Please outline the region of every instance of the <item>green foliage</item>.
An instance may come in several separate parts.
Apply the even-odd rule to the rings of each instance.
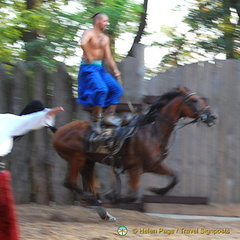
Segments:
[[[159,70],[165,70],[174,66],[176,66],[182,64],[187,61],[189,60],[187,59],[193,58],[192,53],[192,46],[186,42],[186,35],[182,33],[178,33],[176,29],[176,27],[171,27],[163,26],[162,28],[162,32],[167,36],[169,40],[164,43],[153,42],[152,46],[158,46],[162,48],[167,48],[168,52],[162,59],[161,63],[159,65]]]
[[[239,54],[239,49],[235,47],[238,40],[239,42],[239,28],[237,10],[236,5],[232,4],[240,1],[223,0],[225,1],[217,0],[197,1],[197,9],[191,9],[189,14],[184,21],[191,27],[191,31],[201,35],[205,36],[206,40],[200,38],[198,42],[197,40],[197,45],[201,47],[208,52],[211,51],[217,53],[222,53],[226,55],[226,58],[236,58]],[[209,37],[209,32],[215,33]]]
[[[163,59],[160,67],[169,67],[169,65],[177,65],[195,60],[200,60],[204,57],[209,59],[214,58],[219,54],[225,55],[227,59],[238,59],[240,54],[239,44],[240,28],[239,22],[240,6],[240,1],[232,0],[191,0],[192,4],[187,15],[184,20],[188,27],[188,32],[186,32],[182,38],[178,39],[179,34],[176,29],[171,34],[164,32],[171,39],[163,44],[171,49],[175,48],[173,51],[169,50],[168,54]]]
[[[88,1],[84,0],[80,1],[68,1],[64,0],[52,1],[39,0],[33,9],[26,9],[27,0],[0,0],[0,6],[1,10],[0,19],[0,45],[1,49],[0,56],[0,61],[14,64],[18,60],[26,60],[30,65],[32,61],[39,60],[50,67],[54,67],[56,63],[59,59],[63,61],[71,57],[75,56],[79,40],[79,33],[92,25],[90,18],[95,12],[105,12],[109,17],[110,21],[110,25],[107,32],[114,41],[121,33],[130,32],[134,34],[137,30],[136,26],[139,21],[139,16],[142,9],[141,5],[137,4],[132,1],[122,0],[95,0]],[[67,3],[74,3],[79,7],[73,11],[65,10]]]

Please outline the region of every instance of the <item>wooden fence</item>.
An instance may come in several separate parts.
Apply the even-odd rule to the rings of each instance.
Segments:
[[[218,125],[210,128],[202,125],[191,125],[177,131],[171,139],[171,152],[165,162],[179,173],[181,181],[170,194],[176,196],[193,196],[208,197],[212,202],[233,203],[240,203],[240,163],[239,159],[240,153],[240,86],[239,82],[240,76],[240,61],[232,60],[214,62],[216,63],[200,62],[172,69],[164,73],[160,73],[151,80],[143,80],[144,71],[142,54],[144,47],[140,45],[135,58],[129,58],[123,61],[120,65],[123,76],[125,94],[122,100],[123,105],[129,99],[135,104],[140,104],[144,95],[159,95],[178,85],[184,85],[203,96],[208,97],[211,105],[216,111],[219,117]],[[4,159],[7,163],[12,173],[12,180],[16,203],[24,203],[35,202],[41,204],[47,204],[52,201],[58,204],[73,204],[77,198],[62,186],[67,168],[66,164],[53,150],[51,144],[52,133],[44,129],[28,134],[18,142],[16,142],[12,153]],[[65,112],[57,115],[56,127],[61,126],[75,119],[89,120],[89,113],[83,110],[80,105],[75,103],[75,92],[76,86],[68,73],[64,64],[59,63],[57,72],[52,73],[39,63],[36,64],[34,76],[30,78],[27,73],[27,69],[22,62],[18,62],[12,74],[7,74],[4,67],[0,64],[0,112],[10,112],[18,114],[21,110],[30,100],[35,99],[41,100],[47,107],[58,106],[64,106]],[[165,177],[157,177],[151,174],[143,174],[140,194],[146,193],[144,189],[149,186],[164,186],[169,180]],[[107,166],[97,165],[97,174],[104,183],[103,175],[106,176]],[[124,177],[123,182],[128,178]]]
[[[12,176],[13,189],[16,203],[25,203],[34,202],[42,204],[48,204],[50,200],[59,203],[72,203],[73,198],[69,191],[61,186],[65,173],[66,167],[66,163],[58,157],[51,147],[51,133],[46,129],[42,129],[26,135],[19,141],[14,144],[13,152],[5,158],[11,172]],[[57,72],[51,74],[41,63],[36,63],[34,76],[30,78],[27,73],[27,70],[23,62],[18,62],[15,67],[12,75],[8,76],[1,65],[0,70],[1,81],[0,95],[2,99],[1,104],[1,112],[9,112],[18,114],[28,102],[34,99],[42,101],[46,107],[59,106],[64,106],[65,112],[57,116],[57,125],[60,126],[68,122],[72,121],[73,111],[72,80],[67,71],[64,64],[59,64]]]

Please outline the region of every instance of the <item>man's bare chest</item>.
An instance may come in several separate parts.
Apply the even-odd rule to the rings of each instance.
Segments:
[[[90,43],[92,46],[93,47],[97,49],[100,49],[104,47],[106,43],[106,41],[104,37],[105,36],[100,35],[99,36],[95,36],[91,39]]]

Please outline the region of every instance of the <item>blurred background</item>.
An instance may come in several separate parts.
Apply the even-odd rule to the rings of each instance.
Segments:
[[[129,98],[138,112],[145,111],[148,107],[143,100],[146,96],[160,95],[171,88],[180,85],[184,85],[202,96],[209,98],[210,104],[217,112],[219,119],[218,125],[210,129],[203,126],[190,126],[178,131],[172,146],[170,156],[164,161],[179,173],[181,181],[170,194],[176,196],[196,196],[207,197],[210,201],[225,203],[240,203],[240,163],[239,159],[240,139],[240,98],[239,80],[240,74],[240,40],[239,27],[240,1],[234,0],[219,1],[201,0],[174,1],[142,0],[80,0],[73,1],[61,0],[0,0],[0,113],[9,112],[18,114],[31,99],[41,100],[46,107],[63,106],[66,112],[57,116],[57,127],[74,120],[89,120],[89,112],[75,103],[78,71],[81,55],[79,44],[80,37],[84,30],[92,26],[90,18],[95,12],[103,12],[108,15],[110,24],[106,32],[110,37],[113,55],[121,70],[125,93],[121,100],[120,108],[126,106]],[[66,163],[56,155],[51,145],[51,133],[44,129],[27,135],[15,144],[14,151],[5,159],[12,173],[14,194],[17,203],[25,203],[34,202],[42,204],[53,202],[59,204],[73,204],[77,197],[62,186],[66,171]],[[143,174],[140,196],[146,194],[145,189],[149,185],[166,185],[168,179],[150,174]],[[98,165],[96,172],[100,188],[110,188],[108,181],[102,176],[104,171],[108,171],[107,167]]]

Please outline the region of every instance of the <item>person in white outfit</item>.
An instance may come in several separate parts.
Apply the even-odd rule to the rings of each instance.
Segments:
[[[0,157],[4,156],[11,152],[13,145],[14,137],[21,136],[27,133],[32,130],[37,130],[44,127],[50,127],[54,126],[55,122],[55,114],[65,110],[61,107],[51,108],[53,109],[45,108],[43,107],[40,102],[34,100],[35,104],[36,102],[42,106],[40,109],[35,107],[32,103],[25,107],[20,116],[18,115],[7,113],[0,114]]]

